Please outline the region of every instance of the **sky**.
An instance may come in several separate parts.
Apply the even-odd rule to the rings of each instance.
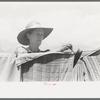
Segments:
[[[18,43],[17,39],[17,35],[18,35],[20,31],[24,30],[27,24],[32,21],[36,21],[40,22],[43,26],[48,27],[52,27],[53,29],[52,33],[44,40],[43,41],[41,46],[39,47],[43,50],[48,49],[54,50],[62,46],[62,45],[69,44],[69,43],[73,45],[73,49],[76,50],[80,48],[80,49],[85,51],[92,50],[93,50],[100,47],[100,2],[0,2],[0,52],[13,52],[17,47],[22,46]]]

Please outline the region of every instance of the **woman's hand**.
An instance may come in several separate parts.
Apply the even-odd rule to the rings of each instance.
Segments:
[[[71,44],[65,44],[67,45],[63,45],[59,50],[56,51],[61,52],[65,52],[70,50],[70,51],[74,53],[73,48]]]

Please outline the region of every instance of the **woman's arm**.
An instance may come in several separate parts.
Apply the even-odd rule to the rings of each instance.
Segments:
[[[16,49],[14,53],[16,54],[16,58],[17,57],[21,54],[24,54],[25,53],[26,55],[27,51],[24,47],[20,47],[16,48]]]

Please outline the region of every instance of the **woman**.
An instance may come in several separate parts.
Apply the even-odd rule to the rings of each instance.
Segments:
[[[24,46],[17,48],[16,53],[18,55],[16,55],[18,59],[17,58],[16,63],[18,67],[18,69],[20,69],[21,76],[20,77],[21,79],[19,80],[23,81],[23,74],[21,74],[25,71],[26,72],[28,72],[30,67],[31,66],[24,65],[27,67],[23,67],[26,69],[24,69],[19,65],[21,65],[26,62],[29,61],[30,61],[30,59],[32,60],[30,55],[26,53],[34,53],[36,54],[38,52],[46,52],[50,50],[41,51],[39,48],[39,47],[44,39],[52,32],[53,28],[45,28],[40,25],[40,23],[36,22],[33,22],[29,23],[26,27],[26,29],[20,32],[17,37],[18,41],[20,44],[28,46],[29,47],[22,47]],[[65,45],[65,46],[58,50],[56,51],[62,52],[69,48],[72,48],[71,45]],[[24,52],[25,60],[22,55],[20,54],[23,54]],[[21,56],[23,57],[21,58],[20,58]],[[23,69],[24,71],[22,71]]]
[[[40,23],[38,22],[31,22],[26,26],[25,30],[22,31],[18,34],[17,39],[20,44],[28,46],[29,47],[22,47],[24,46],[17,48],[15,54],[16,52],[17,56],[20,54],[25,53],[29,53],[42,52],[46,52],[50,50],[48,49],[44,51],[41,51],[39,48],[39,47],[44,39],[52,32],[53,28],[46,28],[42,27]],[[58,50],[56,50],[62,52],[71,48],[69,47],[72,47],[72,45],[66,45],[64,46]]]
[[[39,22],[33,22],[29,23],[26,27],[25,30],[22,31],[18,34],[17,39],[20,44],[28,46],[27,48],[26,46],[26,48],[22,46],[22,47],[17,48],[16,53],[16,54],[29,53],[40,52],[44,52],[46,51],[41,51],[39,48],[39,47],[44,39],[52,32],[53,28],[45,28],[41,26]],[[48,51],[50,50],[45,50]]]

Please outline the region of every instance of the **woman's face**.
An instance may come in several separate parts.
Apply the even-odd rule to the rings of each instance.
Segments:
[[[38,46],[40,46],[44,37],[44,34],[43,29],[37,29],[33,30],[30,34],[27,34],[27,36],[30,42],[30,44]]]

